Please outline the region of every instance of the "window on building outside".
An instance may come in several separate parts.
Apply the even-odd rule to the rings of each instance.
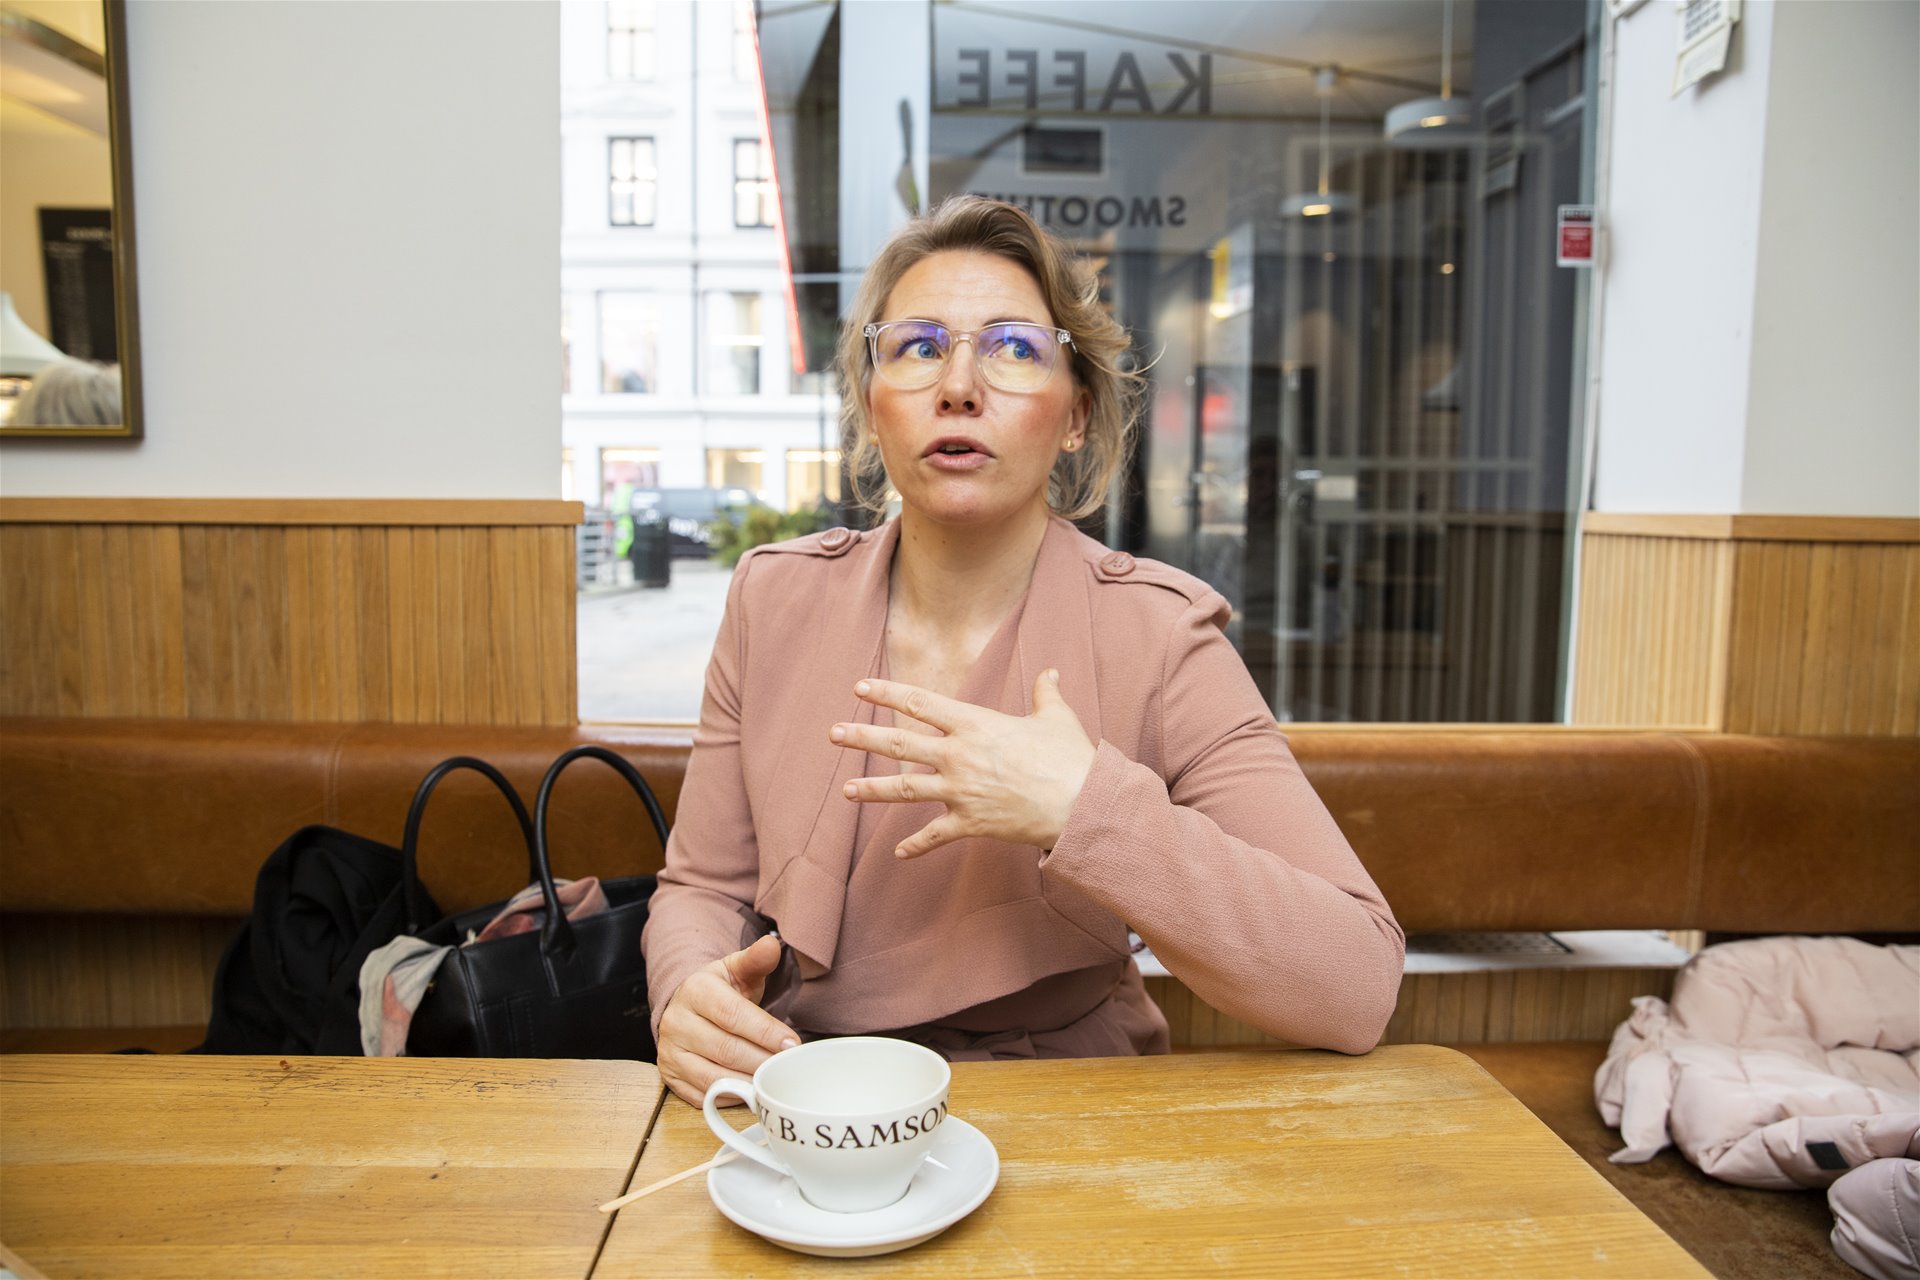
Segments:
[[[707,380],[704,389],[708,394],[734,396],[759,394],[761,387],[760,367],[764,338],[761,323],[761,298],[757,293],[709,293],[707,300]]]
[[[571,394],[571,299],[563,292],[561,304],[561,391],[563,396]]]
[[[616,137],[609,139],[609,222],[615,226],[652,226],[655,222],[657,207],[657,173],[655,142],[652,137]]]
[[[576,489],[573,471],[574,463],[574,454],[572,448],[562,448],[561,496],[562,500],[574,500]]]
[[[734,0],[734,26],[732,46],[733,53],[732,62],[734,78],[741,82],[754,82],[758,73],[758,57],[755,41],[753,8],[752,0]]]
[[[628,510],[630,496],[634,490],[657,488],[660,483],[660,451],[656,449],[632,448],[608,448],[600,450],[600,501],[602,506],[618,514]]]
[[[607,393],[652,393],[657,391],[658,345],[658,300],[655,294],[634,292],[608,292],[599,295],[602,390]]]
[[[785,453],[787,480],[787,505],[790,510],[812,509],[823,503],[838,503],[842,497],[840,451],[836,449],[788,449]]]
[[[766,148],[758,139],[736,139],[734,145],[734,223],[741,227],[770,227],[775,225],[775,193],[772,170]]]
[[[656,77],[655,0],[608,0],[607,9],[608,31],[608,74],[610,79],[649,81]]]
[[[733,488],[745,489],[764,499],[765,451],[760,449],[719,449],[709,448],[706,452],[708,486],[716,489]]]

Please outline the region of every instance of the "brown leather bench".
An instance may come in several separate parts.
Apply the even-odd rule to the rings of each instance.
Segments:
[[[1683,928],[1730,932],[1902,933],[1920,930],[1920,877],[1912,834],[1920,825],[1920,742],[1897,739],[1775,739],[1659,731],[1298,726],[1289,732],[1297,757],[1409,931]],[[564,747],[591,740],[619,749],[649,777],[671,816],[690,744],[689,731],[600,725],[563,729],[12,718],[0,720],[0,915],[242,916],[261,859],[299,824],[321,821],[396,843],[414,783],[439,758],[463,752],[492,760],[530,797],[547,762]],[[1647,1166],[1613,1167],[1603,1157],[1619,1144],[1593,1111],[1591,1081],[1603,1044],[1468,1045],[1469,1053],[1718,1275],[1850,1274],[1827,1249],[1823,1198],[1747,1191],[1711,1182],[1669,1151]],[[450,909],[500,898],[524,881],[523,862],[496,795],[475,780],[448,782],[429,813],[423,861],[432,891]],[[638,806],[609,771],[582,763],[556,791],[553,828],[558,874],[618,875],[657,870],[661,855]],[[87,1032],[11,1030],[0,1033],[0,1048],[91,1049],[106,1043]],[[148,1048],[184,1048],[193,1030],[141,1032]]]

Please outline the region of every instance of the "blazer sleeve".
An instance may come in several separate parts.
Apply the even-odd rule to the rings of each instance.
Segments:
[[[652,1027],[656,1037],[663,1009],[684,980],[699,968],[742,947],[743,922],[755,896],[759,866],[758,845],[742,772],[741,741],[742,680],[747,639],[746,588],[755,554],[750,551],[738,564],[729,587],[725,611],[706,672],[701,714],[665,855],[643,936]]]
[[[1298,766],[1243,663],[1217,625],[1224,601],[1210,592],[1180,615],[1169,637],[1149,725],[1158,724],[1164,777],[1104,741],[1059,841],[1041,863],[1043,875],[1060,877],[1133,926],[1171,973],[1214,1008],[1295,1044],[1361,1053],[1376,1045],[1395,1006],[1404,960],[1404,935],[1377,888]]]

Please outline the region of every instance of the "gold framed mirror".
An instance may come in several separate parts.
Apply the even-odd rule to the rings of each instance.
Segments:
[[[0,439],[39,438],[137,440],[145,435],[141,404],[131,145],[126,48],[127,0],[0,0]]]

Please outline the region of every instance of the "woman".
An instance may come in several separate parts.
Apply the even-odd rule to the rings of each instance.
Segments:
[[[678,1095],[697,1104],[714,1078],[750,1074],[769,1054],[811,1035],[881,1032],[916,1040],[955,1058],[1165,1052],[1168,1029],[1129,956],[1130,925],[1174,974],[1215,1007],[1291,1041],[1362,1053],[1376,1043],[1395,1001],[1405,943],[1384,901],[1299,771],[1243,664],[1220,630],[1230,607],[1194,577],[1099,546],[1065,520],[1099,509],[1131,441],[1136,377],[1119,371],[1127,336],[1100,307],[1090,277],[1026,214],[1010,205],[964,196],[901,231],[868,269],[842,342],[843,444],[863,500],[897,491],[900,516],[864,534],[840,530],[752,551],[738,565],[708,674],[701,722],[645,939],[661,1074]],[[766,980],[782,963],[784,942],[803,979],[785,1022],[758,1006]],[[780,934],[742,945],[769,922]]]

